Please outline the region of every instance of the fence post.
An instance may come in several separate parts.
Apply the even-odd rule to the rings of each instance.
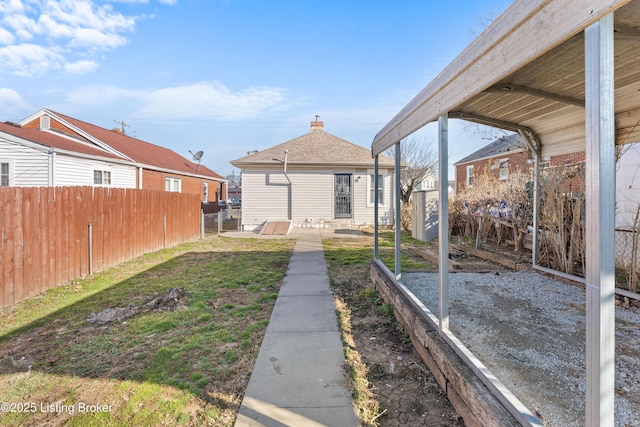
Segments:
[[[166,248],[167,227],[167,217],[165,212],[163,215],[163,248]]]
[[[92,222],[89,222],[88,225],[88,274],[92,276],[93,268],[93,250],[92,229]]]

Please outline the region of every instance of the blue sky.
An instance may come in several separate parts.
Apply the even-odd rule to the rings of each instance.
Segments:
[[[506,0],[449,1],[281,0],[138,0],[102,1],[78,0],[0,0],[0,120],[18,121],[44,107],[108,128],[119,126],[114,120],[127,122],[126,132],[140,139],[169,148],[188,158],[190,151],[205,151],[201,162],[224,176],[234,170],[229,161],[307,133],[310,121],[318,114],[328,132],[368,148],[377,132],[472,41],[486,27],[486,22],[499,15],[511,2]],[[451,164],[489,142],[483,135],[452,122],[449,151]],[[417,136],[427,142],[435,140],[435,132],[428,127]]]

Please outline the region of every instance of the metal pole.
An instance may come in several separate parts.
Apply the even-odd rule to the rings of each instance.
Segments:
[[[448,235],[448,215],[449,211],[448,200],[448,114],[445,114],[438,118],[439,138],[439,157],[438,161],[439,169],[439,190],[438,219],[439,267],[439,290],[440,330],[449,330],[449,294],[448,271],[449,246]]]
[[[532,262],[533,266],[538,265],[539,257],[539,229],[540,207],[540,153],[538,149],[537,153],[534,150],[534,177],[533,200],[533,217]]]
[[[378,230],[379,222],[379,184],[378,180],[379,166],[379,155],[376,155],[374,159],[374,192],[375,190],[374,199],[374,259],[379,260],[379,250],[378,246],[379,238]]]
[[[586,231],[586,290],[586,426],[591,427],[614,426],[615,369],[615,280],[614,276],[615,190],[615,119],[614,96],[614,41],[613,14],[609,14],[585,30],[586,154]]]
[[[395,148],[395,209],[396,213],[395,218],[395,271],[396,279],[401,279],[401,200],[400,196],[401,192],[401,175],[400,171],[401,163],[401,152],[400,141],[397,141]]]

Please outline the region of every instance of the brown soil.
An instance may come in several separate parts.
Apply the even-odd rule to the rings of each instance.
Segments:
[[[352,266],[348,269],[338,269],[329,267],[334,293],[344,302],[350,311],[353,341],[363,363],[367,364],[368,372],[367,377],[379,406],[381,414],[375,421],[379,426],[464,426],[464,422],[454,409],[431,373],[414,350],[406,332],[390,313],[390,309],[377,295],[372,298],[363,297],[363,289],[374,290],[369,277],[370,269]],[[458,271],[479,272],[508,270],[507,267],[458,250],[451,249],[452,259],[461,265]],[[484,248],[516,262],[526,262],[527,254],[515,254],[506,247],[486,247]],[[419,252],[421,247],[411,247],[403,245],[403,254],[415,259],[420,258],[410,254]],[[419,271],[437,271],[437,266],[427,261],[427,267]],[[358,239],[354,239],[351,244],[355,247],[368,244]],[[341,245],[349,245],[344,240]],[[432,250],[438,251],[436,245]]]

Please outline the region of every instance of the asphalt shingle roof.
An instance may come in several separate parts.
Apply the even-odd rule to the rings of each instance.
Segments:
[[[315,129],[308,133],[294,139],[232,161],[232,165],[241,168],[247,166],[260,166],[277,164],[274,159],[284,160],[284,152],[288,149],[288,165],[300,165],[313,166],[336,165],[369,167],[373,166],[374,162],[369,149],[357,145],[319,129]],[[379,160],[379,166],[395,166],[395,159],[380,155]]]
[[[146,142],[142,140],[125,135],[55,112],[51,111],[51,113],[96,138],[129,158],[138,163],[163,169],[167,169],[190,174],[195,174],[209,177],[217,179],[225,179],[210,169],[202,165],[198,165],[192,162],[169,149]]]
[[[527,148],[525,141],[521,138],[519,134],[513,134],[498,139],[486,145],[455,163],[455,165],[466,163],[485,158],[496,156],[508,152],[525,149]]]
[[[0,131],[46,147],[69,151],[83,154],[99,156],[107,158],[124,160],[121,157],[106,151],[85,140],[70,137],[62,135],[58,135],[53,131],[42,131],[34,129],[25,128],[5,123],[0,123]]]

